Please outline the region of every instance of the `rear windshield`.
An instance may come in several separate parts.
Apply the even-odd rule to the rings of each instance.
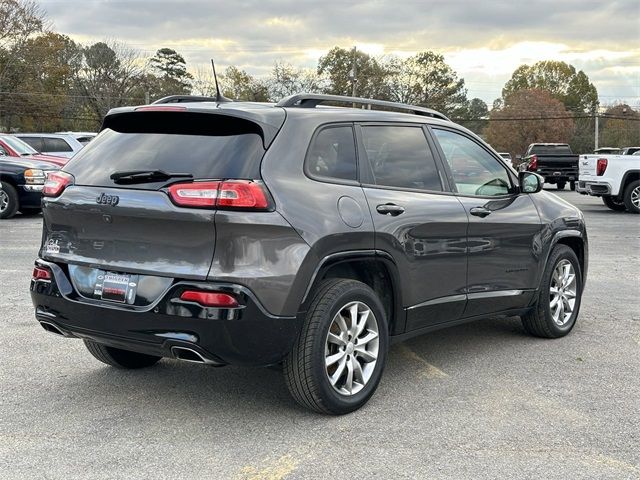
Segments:
[[[534,154],[538,154],[561,155],[573,155],[569,145],[533,145],[530,153]]]
[[[22,140],[21,140],[16,137],[7,136],[3,136],[2,140],[7,144],[16,152],[20,155],[28,155],[37,154],[38,152],[28,144]]]
[[[128,114],[128,118],[108,122],[106,128],[68,163],[64,170],[75,176],[75,184],[114,187],[123,187],[114,183],[110,176],[116,172],[140,170],[161,170],[171,173],[189,173],[196,179],[260,179],[260,163],[265,151],[258,126],[245,120],[208,114],[146,112]],[[163,181],[129,185],[125,188],[155,189],[172,182]]]

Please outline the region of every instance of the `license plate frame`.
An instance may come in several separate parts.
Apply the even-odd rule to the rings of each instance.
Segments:
[[[96,282],[94,286],[94,296],[104,301],[123,304],[133,304],[135,300],[137,284],[137,275],[111,271],[99,270]]]

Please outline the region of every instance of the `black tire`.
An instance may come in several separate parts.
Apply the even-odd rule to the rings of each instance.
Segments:
[[[637,180],[630,183],[625,189],[623,197],[624,203],[628,212],[637,214],[640,213],[640,200],[638,200],[640,197],[640,180]]]
[[[562,181],[557,183],[557,189],[560,190],[564,190],[565,186],[566,186],[566,182]]]
[[[603,195],[602,198],[604,204],[610,209],[616,211],[625,211],[626,207],[624,201],[616,197],[608,195]]]
[[[349,413],[363,406],[374,393],[380,381],[386,360],[388,348],[388,328],[384,309],[378,297],[370,287],[358,281],[343,279],[329,279],[322,282],[315,290],[301,330],[291,351],[284,361],[284,375],[290,393],[300,405],[320,413],[337,415]],[[325,364],[325,349],[329,330],[337,313],[351,302],[361,302],[370,309],[379,334],[378,357],[370,377],[361,390],[351,395],[341,394],[330,384]],[[352,354],[355,362],[356,355]]]
[[[565,245],[556,245],[550,255],[544,273],[536,304],[532,311],[521,317],[524,328],[531,335],[544,338],[557,338],[565,336],[571,331],[575,324],[580,309],[582,290],[582,274],[578,258],[572,249]],[[554,321],[551,313],[550,300],[550,289],[554,270],[559,263],[564,260],[568,260],[571,264],[575,273],[576,285],[576,294],[574,308],[570,317],[564,325],[560,326]]]
[[[93,341],[84,339],[85,345],[91,354],[98,360],[108,365],[122,369],[136,369],[149,367],[157,363],[163,357],[154,356],[130,351],[107,346]]]
[[[19,198],[16,189],[10,184],[0,180],[0,219],[8,219],[13,217],[19,209]]]
[[[576,182],[574,181],[570,181],[570,189],[571,191],[575,191],[576,189]]]

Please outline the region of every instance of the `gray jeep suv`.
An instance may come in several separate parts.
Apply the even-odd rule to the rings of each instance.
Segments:
[[[588,249],[584,218],[575,207],[541,189],[542,179],[532,172],[514,173],[485,142],[439,113],[425,108],[359,98],[298,94],[274,104],[227,102],[211,98],[172,96],[147,106],[114,109],[105,117],[101,133],[59,172],[50,175],[43,191],[44,232],[30,287],[37,320],[51,333],[82,339],[96,359],[119,368],[150,367],[163,357],[213,365],[282,365],[289,390],[300,404],[322,413],[343,414],[359,408],[372,396],[381,378],[390,343],[459,323],[494,316],[521,316],[526,332],[550,339],[566,335],[576,322],[587,271]],[[344,108],[341,103],[363,105],[369,108]]]

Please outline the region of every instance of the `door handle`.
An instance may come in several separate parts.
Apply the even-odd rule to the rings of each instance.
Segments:
[[[478,217],[483,218],[491,214],[491,210],[488,209],[484,207],[475,207],[470,209],[470,214]]]
[[[381,214],[386,215],[396,216],[401,214],[405,211],[404,207],[391,203],[381,204],[376,207],[377,212]]]

